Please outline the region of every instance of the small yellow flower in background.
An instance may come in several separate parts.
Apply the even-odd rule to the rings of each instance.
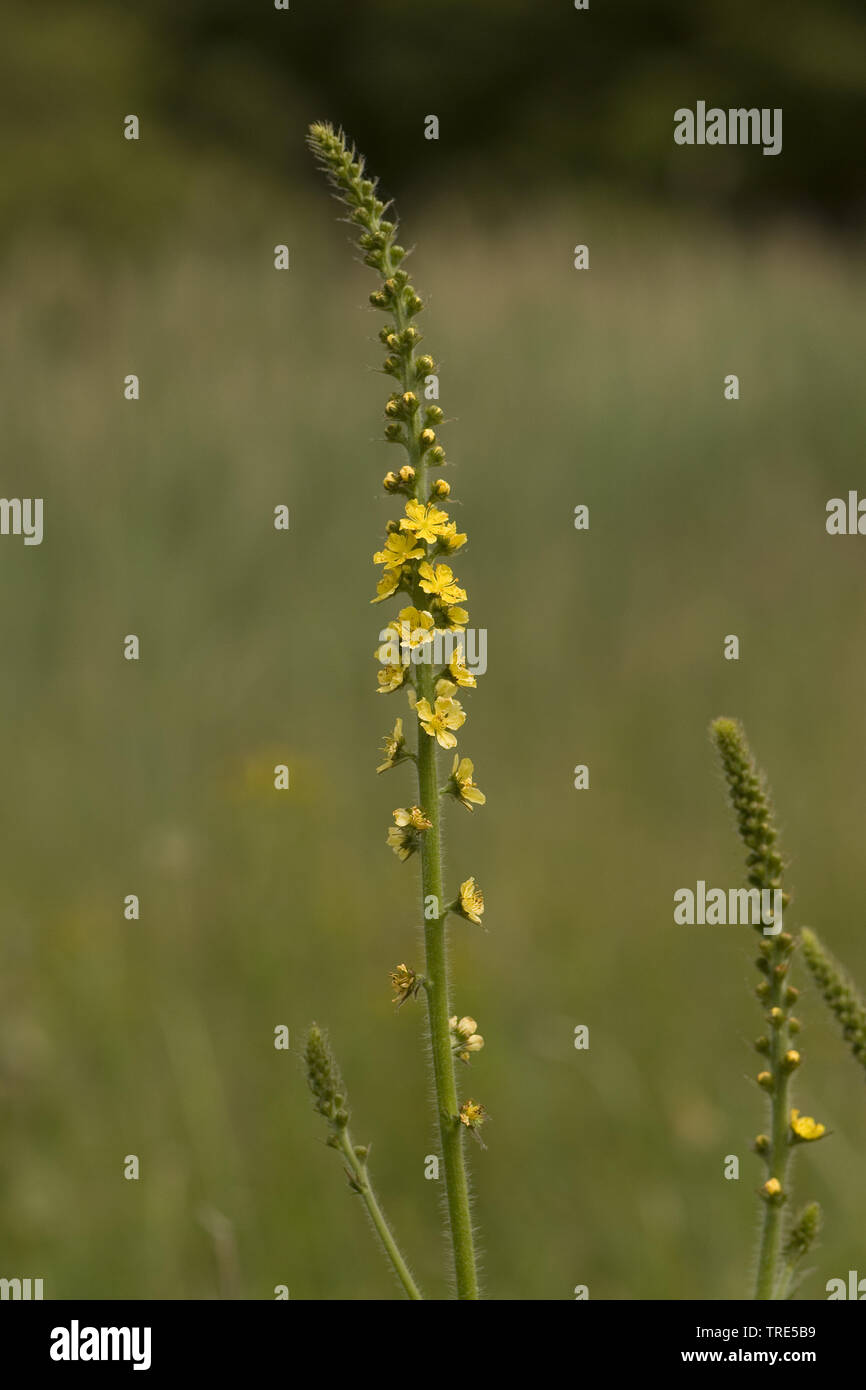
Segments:
[[[409,755],[405,751],[405,738],[403,734],[402,718],[397,718],[392,734],[386,737],[383,743],[383,751],[387,759],[375,770],[380,773],[395,766]]]
[[[795,1070],[800,1064],[802,1059],[800,1053],[794,1049],[789,1049],[784,1055],[783,1064],[787,1070]]]
[[[454,632],[462,632],[469,619],[469,615],[466,609],[457,606],[447,608],[447,616],[450,630]]]
[[[761,1189],[762,1195],[768,1200],[772,1201],[777,1200],[782,1197],[782,1187],[780,1181],[774,1177],[767,1180],[763,1185]]]
[[[438,508],[434,504],[411,500],[406,503],[405,510],[406,515],[400,521],[401,530],[412,533],[417,541],[434,542],[443,532],[443,527],[449,523],[447,513]]]
[[[420,807],[414,806],[410,808],[397,808],[393,813],[395,825],[389,828],[386,842],[403,862],[407,859],[419,848],[421,834],[431,828],[431,823],[424,815]]]
[[[758,1084],[765,1089],[771,1090],[773,1087],[773,1078],[771,1073],[765,1070],[759,1073],[756,1079]]]
[[[417,996],[421,986],[415,971],[404,964],[400,964],[390,975],[391,986],[396,992],[392,1002],[400,1006],[411,996]]]
[[[470,877],[460,885],[459,899],[454,909],[469,921],[480,925],[484,907],[484,901],[482,892],[475,882],[474,877]]]
[[[403,682],[405,674],[405,667],[388,665],[377,673],[378,693],[389,693],[398,688]]]
[[[415,537],[401,532],[394,531],[387,535],[384,549],[375,553],[373,557],[374,563],[384,565],[390,569],[400,569],[412,559],[421,557],[425,554],[423,548],[417,545]]]
[[[425,560],[418,568],[420,586],[427,593],[433,595],[445,606],[456,604],[467,598],[466,591],[459,587],[449,566],[437,563],[435,569]]]
[[[471,1053],[480,1051],[484,1046],[484,1039],[477,1031],[477,1024],[475,1020],[468,1016],[458,1019],[456,1015],[449,1019],[449,1028],[452,1035],[452,1048],[462,1062],[469,1064]]]
[[[458,1119],[472,1133],[474,1138],[485,1148],[478,1131],[488,1118],[487,1113],[483,1105],[469,1098],[460,1108]]]
[[[455,754],[450,778],[447,790],[453,796],[471,812],[475,805],[483,805],[486,801],[486,796],[473,782],[474,765],[469,758],[460,759],[458,754]]]
[[[431,495],[440,498],[447,498],[451,492],[450,484],[444,479],[439,478],[432,483]],[[456,527],[456,523],[449,523]]]
[[[818,1123],[811,1117],[801,1115],[799,1109],[792,1109],[790,1113],[790,1126],[795,1142],[810,1142],[819,1140],[827,1133],[825,1125]]]

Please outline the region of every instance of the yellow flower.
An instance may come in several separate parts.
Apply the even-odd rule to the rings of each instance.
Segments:
[[[413,559],[424,556],[424,549],[418,546],[414,537],[394,530],[387,535],[384,549],[375,553],[373,558],[374,563],[384,565],[390,569],[401,569],[404,564]]]
[[[401,530],[412,533],[418,541],[433,542],[443,533],[443,529],[448,523],[448,514],[431,503],[426,504],[415,500],[409,500],[405,506],[405,515],[400,522]]]
[[[416,806],[409,808],[399,808],[392,813],[397,826],[410,827],[417,831],[422,831],[431,828],[431,822],[426,817],[420,807]]]
[[[768,1201],[778,1201],[782,1196],[782,1187],[780,1182],[777,1178],[773,1177],[765,1182],[761,1188],[761,1192]]]
[[[483,1105],[468,1098],[461,1106],[458,1117],[460,1123],[467,1127],[480,1144],[485,1147],[477,1131],[488,1118],[487,1113]]]
[[[459,686],[470,688],[475,688],[477,684],[475,675],[466,667],[463,661],[462,651],[458,648],[454,653],[449,664],[449,671],[452,679]]]
[[[475,882],[474,877],[470,877],[460,885],[458,901],[455,905],[455,909],[459,914],[475,924],[481,924],[481,918],[484,911],[484,901],[482,892]]]
[[[405,674],[404,666],[387,665],[377,672],[378,693],[389,693],[398,688],[403,682]]]
[[[400,1006],[412,995],[416,996],[421,986],[415,971],[404,964],[400,964],[390,975],[391,986],[397,992],[392,1002]]]
[[[417,805],[410,808],[398,808],[392,813],[396,824],[388,829],[387,843],[402,861],[408,859],[419,847],[421,833],[432,827],[431,823]]]
[[[386,737],[383,743],[383,751],[387,760],[376,769],[378,774],[395,766],[409,755],[403,751],[405,747],[405,740],[401,718],[397,718],[392,734]]]
[[[445,749],[455,747],[457,742],[455,735],[450,731],[459,728],[465,721],[466,716],[459,702],[453,699],[451,693],[455,688],[450,682],[440,681],[437,685],[437,693],[433,710],[426,698],[419,700],[416,706],[416,712],[424,730],[430,737],[435,737],[440,745]]]
[[[483,805],[486,801],[486,796],[474,783],[473,779],[474,765],[469,758],[460,759],[455,753],[448,788],[449,793],[453,796],[471,812],[475,805]]]
[[[449,551],[455,551],[465,545],[468,538],[465,533],[458,533],[456,522],[451,521],[441,529],[439,538],[441,543],[445,545]],[[438,480],[441,482],[445,480]]]
[[[469,616],[467,611],[460,607],[449,607],[447,611],[447,615],[450,630],[454,632],[462,632],[468,621]]]
[[[449,566],[437,563],[435,569],[425,560],[418,568],[420,586],[427,593],[435,596],[444,607],[458,603],[467,597],[466,591],[459,587]]]
[[[370,603],[378,603],[395,593],[399,586],[402,578],[402,570],[388,568],[378,583],[376,597],[372,599]]]
[[[827,1133],[825,1125],[818,1123],[811,1117],[801,1116],[798,1109],[792,1109],[790,1113],[790,1127],[796,1141],[805,1142],[817,1141]]]
[[[414,649],[430,639],[436,622],[428,610],[418,610],[412,606],[401,609],[397,618],[389,623],[386,630],[393,631],[399,644]],[[390,642],[379,649],[380,653],[385,649],[390,650]]]

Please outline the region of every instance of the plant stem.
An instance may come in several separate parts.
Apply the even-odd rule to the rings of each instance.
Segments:
[[[425,921],[426,991],[439,1125],[445,1170],[446,1192],[451,1230],[458,1299],[476,1300],[479,1296],[468,1190],[449,1025],[447,944],[442,892],[440,811],[435,740],[427,736],[419,726],[418,769],[420,804],[432,827],[424,835],[422,850],[422,893],[425,903],[434,896],[438,905],[438,916]],[[432,673],[423,663],[419,668],[419,684],[422,697],[432,700]]]
[[[767,1178],[777,1178],[783,1193],[787,1193],[786,1179],[790,1156],[790,1145],[788,1141],[788,1102],[789,1074],[784,1065],[784,1057],[786,1045],[784,1028],[778,1027],[772,1029],[768,1068],[773,1078],[773,1088],[771,1094],[771,1146],[767,1171]],[[756,1300],[773,1300],[777,1295],[778,1270],[782,1230],[782,1205],[768,1200],[765,1204],[755,1295]],[[781,1006],[786,985],[785,979],[773,973],[769,1003],[771,1008]],[[777,949],[772,958],[777,964],[782,958]]]
[[[479,1293],[466,1168],[460,1121],[449,1018],[447,943],[443,899],[440,798],[437,771],[436,740],[428,735],[417,721],[417,764],[420,805],[432,827],[422,836],[422,909],[433,896],[438,907],[435,919],[424,915],[426,994],[434,1075],[435,1097],[445,1173],[446,1196],[454,1259],[457,1295],[459,1300],[478,1300]],[[416,497],[426,499],[427,471],[420,439],[420,422],[417,414],[411,424],[408,460],[416,471]],[[416,665],[417,694],[434,705],[433,671],[428,661]],[[406,392],[415,386],[413,350],[405,362],[402,383]],[[398,332],[404,329],[408,322],[400,302],[393,309]],[[394,272],[389,246],[385,254],[386,275]],[[423,593],[413,595],[415,605],[423,608]]]
[[[340,1148],[350,1166],[354,1188],[362,1196],[375,1229],[379,1236],[386,1254],[390,1260],[397,1275],[410,1300],[420,1301],[423,1297],[413,1279],[380,1207],[367,1173],[366,1162],[356,1153],[348,1129],[344,1127],[339,1132]]]

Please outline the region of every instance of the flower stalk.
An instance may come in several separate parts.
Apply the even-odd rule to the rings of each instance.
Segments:
[[[350,1134],[348,1103],[339,1069],[321,1030],[313,1023],[307,1036],[305,1052],[307,1076],[315,1108],[328,1121],[329,1131],[328,1144],[342,1153],[346,1163],[346,1173],[350,1190],[362,1197],[372,1224],[381,1242],[382,1247],[409,1299],[415,1301],[422,1300],[422,1296],[411,1274],[374,1192],[368,1173],[369,1146],[355,1145]]]
[[[467,715],[456,695],[458,688],[473,688],[476,678],[465,666],[463,636],[469,613],[460,606],[467,597],[447,562],[468,540],[439,504],[448,498],[451,486],[437,472],[447,464],[436,430],[444,417],[438,404],[438,382],[432,357],[417,351],[422,337],[414,321],[424,306],[402,265],[407,253],[396,241],[397,229],[365,171],[364,161],[329,124],[311,125],[308,144],[347,212],[367,264],[379,274],[381,284],[369,301],[388,318],[378,337],[387,351],[382,370],[397,384],[385,405],[385,441],[402,446],[407,462],[384,476],[385,493],[403,499],[404,516],[388,522],[382,548],[372,558],[383,570],[372,603],[403,595],[405,604],[380,637],[378,690],[386,695],[405,688],[415,719],[415,750],[408,749],[400,718],[383,745],[387,760],[376,770],[386,772],[404,762],[416,763],[418,804],[396,809],[387,842],[402,861],[420,851],[425,960],[423,986],[427,1004],[436,1111],[442,1152],[457,1298],[477,1300],[479,1292],[463,1138],[466,1125],[458,1098],[451,1018],[446,920],[450,912],[480,924],[484,899],[471,878],[461,885],[460,896],[450,905],[444,897],[441,796],[449,793],[470,810],[485,799],[473,781],[471,760],[455,761],[451,779],[440,789],[437,749],[453,750]],[[402,965],[391,977],[401,1003],[418,994],[414,973]],[[464,910],[465,890],[471,885],[472,914]]]
[[[790,1199],[789,1168],[794,1145],[822,1138],[825,1128],[790,1108],[791,1078],[803,1060],[795,1042],[801,1026],[791,1011],[799,995],[788,976],[795,941],[788,931],[778,931],[768,938],[760,925],[761,938],[756,965],[762,977],[755,991],[765,1011],[766,1030],[754,1044],[763,1061],[756,1081],[768,1096],[770,1112],[769,1134],[759,1134],[753,1146],[765,1165],[765,1180],[760,1189],[763,1217],[755,1293],[756,1300],[777,1300],[790,1285],[799,1245],[793,1231],[783,1252],[783,1209]],[[713,722],[711,730],[726,779],[740,837],[747,851],[747,883],[754,889],[780,892],[783,913],[791,900],[782,889],[783,860],[779,851],[773,810],[764,775],[757,768],[741,725],[735,720],[720,717]]]

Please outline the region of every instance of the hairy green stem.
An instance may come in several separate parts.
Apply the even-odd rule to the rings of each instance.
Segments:
[[[422,893],[425,903],[434,897],[438,906],[437,917],[425,920],[426,992],[438,1116],[445,1172],[447,1202],[451,1228],[458,1299],[477,1300],[479,1295],[467,1179],[460,1121],[449,1020],[446,912],[442,903],[441,834],[435,740],[427,736],[419,726],[418,772],[420,804],[432,827],[424,835],[422,850]],[[432,700],[432,676],[429,668],[421,665],[419,681],[422,697]]]
[[[773,1028],[770,1040],[771,1048],[768,1060],[768,1069],[772,1075],[770,1149],[767,1171],[767,1179],[776,1178],[780,1185],[782,1193],[787,1193],[787,1175],[791,1152],[788,1140],[788,1105],[789,1073],[784,1065],[785,1037],[783,1028]],[[766,1200],[764,1206],[764,1213],[755,1289],[755,1300],[773,1300],[776,1295],[782,1234],[782,1205],[776,1201]],[[777,976],[773,971],[769,1007],[781,1007],[786,986],[784,977]],[[774,952],[775,964],[781,964],[783,957]]]
[[[368,1176],[366,1162],[358,1154],[352,1142],[348,1128],[339,1129],[339,1146],[350,1167],[353,1190],[357,1191],[364,1201],[374,1227],[380,1239],[385,1252],[410,1300],[421,1302],[423,1298],[407,1266],[380,1206]]]

